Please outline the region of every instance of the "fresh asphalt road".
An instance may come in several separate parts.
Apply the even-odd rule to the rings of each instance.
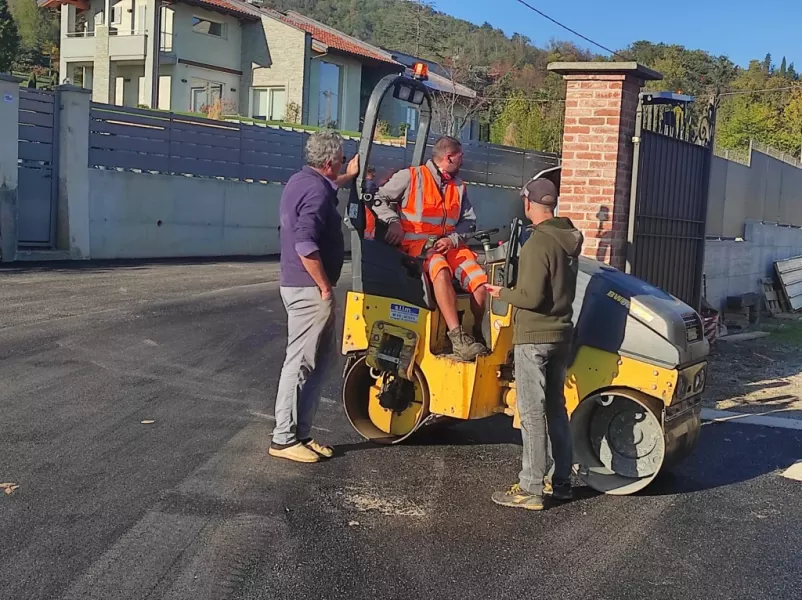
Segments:
[[[491,504],[490,492],[514,482],[519,465],[520,443],[506,418],[466,424],[392,448],[368,446],[351,430],[339,405],[339,372],[332,373],[317,421],[319,439],[339,445],[339,456],[325,464],[299,465],[267,457],[275,388],[283,356],[285,318],[277,290],[275,263],[254,261],[183,264],[22,267],[0,270],[0,481],[21,486],[11,495],[0,495],[0,592],[5,599],[373,599],[668,599],[799,598],[802,581],[802,485],[779,474],[802,456],[802,432],[727,424],[705,425],[701,445],[690,459],[638,496],[615,498],[580,489],[577,501],[543,513],[512,511]]]

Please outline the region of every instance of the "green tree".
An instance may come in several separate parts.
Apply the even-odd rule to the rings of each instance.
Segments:
[[[778,114],[772,107],[746,96],[739,96],[729,103],[717,126],[716,135],[720,146],[724,148],[748,148],[750,140],[756,140],[773,146],[777,146]]]
[[[783,56],[781,64],[780,69],[779,75],[784,78],[788,77],[787,76],[787,61],[785,56]]]
[[[9,72],[19,49],[19,34],[15,22],[12,18],[8,7],[7,0],[0,0],[0,72]]]
[[[520,91],[516,91],[507,99],[499,116],[491,125],[491,142],[521,148],[543,151],[554,151],[559,148],[561,139],[560,118],[550,110],[554,105],[547,102],[543,102],[538,99],[528,98]],[[562,111],[562,103],[557,103],[558,111]]]
[[[19,54],[16,58],[15,66],[21,70],[29,71],[36,67],[53,68],[51,62],[57,51],[59,40],[59,18],[57,12],[46,9],[40,8],[35,0],[8,0],[12,16],[18,28],[20,39]]]

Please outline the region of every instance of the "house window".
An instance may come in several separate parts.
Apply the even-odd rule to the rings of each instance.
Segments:
[[[269,121],[283,121],[285,117],[286,101],[286,92],[284,88],[254,88],[252,92],[252,101],[251,118]]]
[[[118,25],[122,24],[122,20],[123,8],[120,4],[115,6],[111,7],[111,25]]]
[[[321,60],[319,72],[319,85],[318,126],[336,128],[339,126],[340,114],[340,97],[342,70],[341,66]]]
[[[205,112],[213,104],[217,101],[222,99],[222,94],[223,84],[196,79],[193,79],[190,91],[190,112]]]
[[[209,19],[197,17],[193,17],[192,28],[194,32],[221,38],[225,37],[225,24],[209,20]]]

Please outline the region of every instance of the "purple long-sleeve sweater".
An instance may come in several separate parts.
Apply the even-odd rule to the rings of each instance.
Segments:
[[[344,241],[342,231],[342,220],[337,207],[338,203],[336,185],[312,168],[306,166],[288,180],[281,197],[280,208],[280,240],[281,248],[280,271],[280,285],[287,287],[313,287],[317,285],[304,267],[300,259],[318,251],[325,271],[330,283],[335,286],[341,274],[344,258]]]

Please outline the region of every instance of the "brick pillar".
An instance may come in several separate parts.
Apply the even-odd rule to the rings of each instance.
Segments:
[[[559,214],[571,218],[585,236],[583,254],[623,270],[626,262],[631,181],[633,164],[633,141],[639,92],[646,81],[662,79],[662,75],[636,63],[551,63],[547,69],[562,75],[567,82]]]

